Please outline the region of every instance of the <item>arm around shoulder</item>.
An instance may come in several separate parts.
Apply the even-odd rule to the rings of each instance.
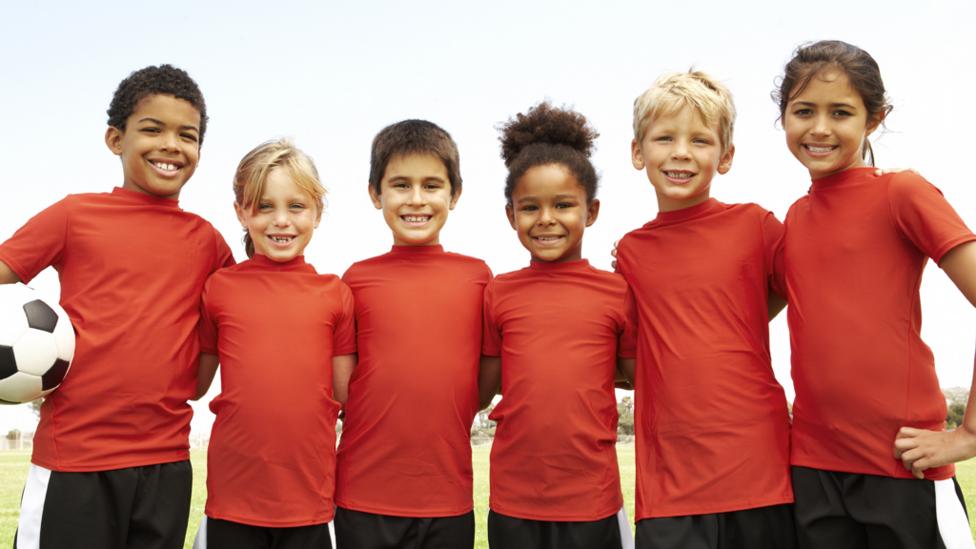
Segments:
[[[333,398],[344,406],[348,399],[349,382],[352,374],[356,366],[358,358],[357,354],[335,355],[332,360],[333,368]]]
[[[193,400],[198,400],[204,396],[209,390],[219,365],[219,360],[217,355],[208,353],[201,353],[199,357],[197,384],[195,395]]]
[[[480,360],[478,381],[479,401],[479,410],[487,407],[492,401],[496,394],[500,394],[501,382],[501,357],[482,356]]]

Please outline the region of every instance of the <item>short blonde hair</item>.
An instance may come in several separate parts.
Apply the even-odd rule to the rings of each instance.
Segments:
[[[240,162],[235,173],[233,187],[236,204],[242,209],[248,209],[255,213],[264,190],[269,173],[274,169],[281,169],[286,171],[293,182],[302,190],[311,196],[317,208],[317,218],[321,218],[324,207],[324,198],[327,191],[321,183],[314,163],[311,158],[285,138],[265,142],[248,152]],[[245,228],[244,243],[248,258],[252,257],[254,252],[253,243]]]
[[[643,139],[650,121],[657,116],[676,113],[686,106],[692,107],[702,118],[706,125],[717,125],[723,153],[727,152],[731,146],[736,113],[731,94],[728,89],[704,72],[690,70],[686,72],[667,73],[659,77],[652,86],[635,99],[634,105],[633,126],[635,139],[639,142]]]

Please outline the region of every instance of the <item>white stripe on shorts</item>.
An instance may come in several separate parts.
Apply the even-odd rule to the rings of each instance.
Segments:
[[[22,499],[15,546],[19,549],[39,549],[40,534],[42,517],[51,471],[31,463],[29,470]]]
[[[624,508],[622,506],[617,515],[619,531],[620,531],[621,545],[622,549],[634,549],[635,540],[631,530],[630,523]]]
[[[207,545],[207,524],[208,518],[205,514],[201,520],[192,548],[193,549],[206,549]]]
[[[936,501],[936,514],[939,531],[946,549],[974,549],[974,544],[969,524],[962,504],[956,491],[953,479],[934,481]]]

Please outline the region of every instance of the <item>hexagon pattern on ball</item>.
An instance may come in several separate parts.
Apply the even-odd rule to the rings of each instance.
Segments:
[[[21,284],[0,285],[0,403],[19,403],[31,401],[46,395],[58,387],[69,370],[75,347],[74,330],[66,313],[58,304],[40,298],[35,291]]]

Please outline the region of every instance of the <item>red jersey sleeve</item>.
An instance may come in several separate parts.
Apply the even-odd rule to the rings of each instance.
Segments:
[[[204,288],[201,304],[200,319],[198,325],[198,334],[200,345],[200,352],[208,354],[218,355],[217,328],[208,310],[208,301],[207,297],[209,292],[210,284],[209,279]]]
[[[501,355],[501,334],[494,317],[493,297],[494,291],[494,280],[489,280],[486,286],[484,295],[483,314],[484,318],[483,323],[482,354],[483,356],[497,357]]]
[[[637,322],[637,315],[633,292],[628,288],[624,304],[624,312],[622,320],[622,327],[618,341],[618,348],[617,355],[621,358],[636,358]]]
[[[357,353],[354,299],[352,292],[344,282],[340,282],[340,288],[341,310],[334,326],[333,341],[333,356],[339,356]]]
[[[892,175],[888,185],[888,196],[891,212],[901,232],[919,249],[938,263],[947,252],[960,244],[976,239],[973,234],[937,188],[919,175],[909,172],[902,172]]]
[[[23,226],[8,240],[0,246],[0,258],[18,277],[22,282],[27,283],[48,266],[56,266],[60,263],[64,249],[68,220],[68,209],[65,203],[67,199],[63,199],[38,213]]]
[[[767,274],[770,288],[781,296],[785,296],[785,283],[782,276],[782,258],[780,257],[783,239],[785,231],[783,223],[778,220],[773,213],[767,211],[763,214],[761,231],[763,240],[764,256],[764,269]]]

